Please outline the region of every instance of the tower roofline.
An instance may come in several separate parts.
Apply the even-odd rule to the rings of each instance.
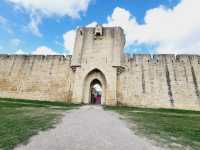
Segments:
[[[122,27],[118,26],[111,26],[113,27],[109,26],[105,26],[101,25],[103,29],[110,29],[115,28],[119,28],[124,31]],[[78,30],[81,29],[95,29],[97,27],[81,27],[77,28]]]

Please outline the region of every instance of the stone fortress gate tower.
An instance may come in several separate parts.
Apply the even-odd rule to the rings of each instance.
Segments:
[[[124,62],[123,50],[125,43],[125,37],[122,28],[118,27],[110,28],[108,27],[104,28],[100,25],[97,25],[96,28],[80,28],[77,30],[73,55],[71,63],[71,66],[74,72],[75,77],[74,84],[73,94],[72,98],[74,102],[80,103],[82,102],[86,104],[90,103],[91,99],[91,95],[90,91],[91,85],[94,81],[98,82],[102,87],[102,91],[101,104],[113,105],[117,105],[117,79],[118,75],[123,68],[123,60]]]
[[[83,103],[87,104],[91,103],[94,95],[93,88],[98,83],[101,87],[101,99],[100,104],[107,105],[121,105],[143,107],[166,108],[174,108],[200,110],[200,55],[172,55],[164,54],[160,55],[138,54],[130,55],[123,53],[125,42],[125,36],[121,27],[103,27],[99,24],[95,28],[85,27],[77,29],[73,55],[64,56],[60,55],[0,55],[0,97],[22,99],[44,100],[51,101],[64,101],[70,103]]]

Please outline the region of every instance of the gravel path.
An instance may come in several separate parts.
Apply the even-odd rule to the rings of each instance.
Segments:
[[[147,140],[136,135],[129,129],[124,121],[119,119],[119,115],[113,112],[104,111],[101,106],[84,106],[79,109],[66,113],[61,123],[57,125],[55,129],[50,129],[49,131],[41,132],[37,135],[31,138],[29,143],[26,145],[19,145],[15,150],[160,150],[161,148],[154,146]]]

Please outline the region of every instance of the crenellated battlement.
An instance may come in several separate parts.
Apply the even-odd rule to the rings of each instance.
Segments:
[[[156,63],[162,62],[166,60],[170,61],[173,63],[185,62],[189,62],[189,60],[194,62],[198,62],[200,65],[200,55],[194,55],[182,54],[178,55],[172,54],[136,54],[125,54],[125,62],[135,62],[137,63],[142,62],[146,62],[153,63],[158,62]],[[34,59],[40,60],[57,59],[65,61],[63,60],[66,60],[71,61],[72,57],[72,55],[25,55],[7,54],[0,54],[0,59],[18,58],[19,59]]]
[[[151,54],[153,55],[149,54],[135,54],[129,55],[131,54],[126,54],[125,57],[125,61],[128,62],[133,62],[137,63],[144,62],[154,63],[157,62],[155,63],[163,62],[167,60],[167,61],[171,61],[173,63],[189,62],[189,60],[193,62],[198,62],[200,65],[200,55],[194,55],[182,54],[178,55],[172,54]]]
[[[60,58],[67,59],[67,60],[72,58],[72,55],[36,55],[22,54],[23,55],[19,54],[21,55],[15,54],[0,54],[0,58],[11,58],[15,57],[22,58],[36,58],[41,59],[56,58]]]

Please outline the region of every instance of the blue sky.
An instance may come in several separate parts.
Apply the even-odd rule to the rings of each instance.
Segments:
[[[125,52],[132,53],[193,53],[200,53],[200,31],[199,27],[200,23],[200,17],[197,15],[200,10],[200,4],[199,0],[58,0],[54,2],[51,0],[25,0],[1,0],[0,5],[0,53],[9,53],[13,54],[17,53],[42,54],[67,54],[71,53],[76,28],[82,26],[93,26],[97,23],[107,26],[120,26],[125,30],[127,43],[126,42]]]

